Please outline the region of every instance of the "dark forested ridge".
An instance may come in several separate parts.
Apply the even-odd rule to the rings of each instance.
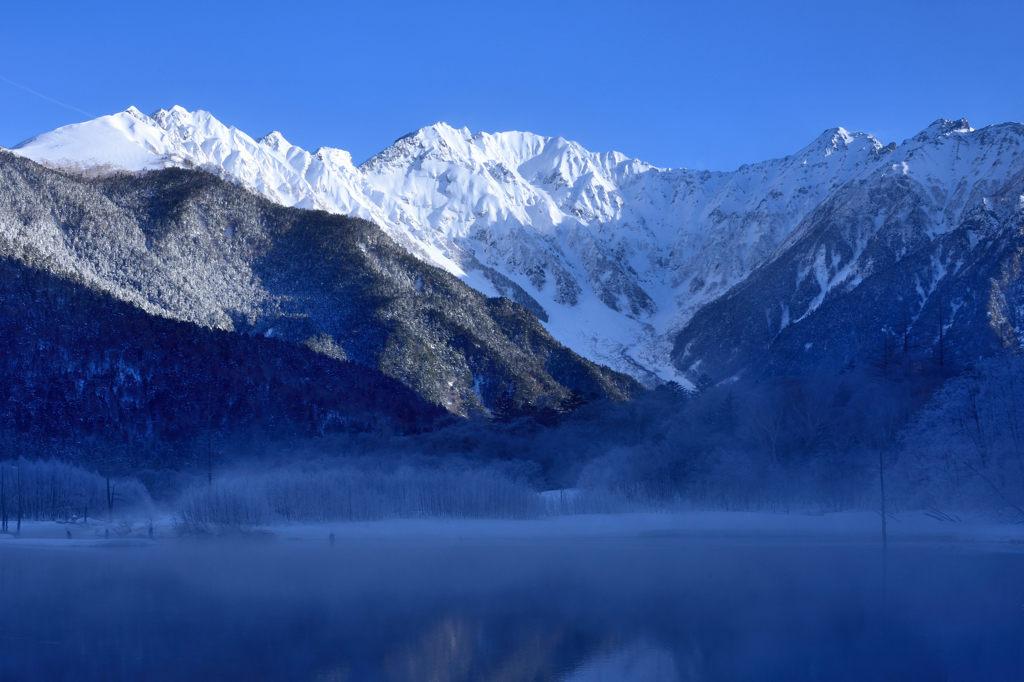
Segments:
[[[627,399],[640,390],[635,381],[585,360],[553,340],[531,313],[507,300],[489,300],[451,276],[410,256],[370,222],[320,212],[282,208],[205,172],[175,169],[138,175],[121,174],[94,180],[66,175],[0,151],[0,254],[8,258],[3,287],[26,266],[106,293],[147,313],[233,334],[229,345],[256,344],[263,352],[298,358],[300,346],[322,356],[321,362],[346,360],[395,379],[427,402],[461,415],[490,412],[513,413],[567,409],[583,400],[600,398]],[[107,307],[93,310],[110,346],[136,346],[142,354],[157,340],[106,322]],[[76,319],[57,304],[49,312],[57,319]],[[220,399],[232,401],[230,383]],[[21,300],[29,311],[34,303],[30,298]]]
[[[411,432],[433,427],[446,417],[443,410],[426,402],[399,382],[353,362],[330,358],[304,347],[274,339],[221,331],[151,315],[106,294],[3,258],[0,262],[0,346],[0,400],[4,406],[0,419],[0,430],[20,441],[37,444],[42,454],[119,450],[120,468],[160,465],[168,450],[214,432],[256,432],[273,436],[310,436],[334,432]]]

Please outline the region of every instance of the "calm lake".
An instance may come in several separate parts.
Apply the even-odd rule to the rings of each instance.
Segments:
[[[931,542],[891,546],[886,560],[875,543],[818,538],[696,537],[670,533],[611,537],[486,539],[450,533],[442,536],[337,538],[337,542],[267,537],[115,542],[76,547],[11,540],[0,541],[0,680],[332,680],[1024,680],[1024,555],[1013,547]]]

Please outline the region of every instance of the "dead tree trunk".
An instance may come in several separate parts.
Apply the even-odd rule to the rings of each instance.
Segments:
[[[106,475],[106,498],[108,513],[108,522],[112,522],[112,517],[114,505],[115,487],[111,482],[110,476]]]
[[[17,490],[17,510],[16,535],[20,536],[23,513],[23,492],[20,467],[17,467],[17,474],[16,486]]]

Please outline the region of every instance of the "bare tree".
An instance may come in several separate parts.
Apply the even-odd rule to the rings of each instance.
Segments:
[[[111,478],[109,474],[105,477],[106,485],[105,495],[108,511],[108,522],[112,520],[115,497],[115,484],[111,482]]]
[[[20,466],[16,468],[17,476],[17,481],[16,485],[17,491],[17,510],[16,535],[20,537],[23,513],[23,500],[24,502],[22,482],[21,469]]]

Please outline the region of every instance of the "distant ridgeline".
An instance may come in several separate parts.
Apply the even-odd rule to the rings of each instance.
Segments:
[[[411,257],[369,221],[279,206],[202,171],[174,169],[138,175],[121,174],[92,180],[66,175],[0,150],[0,402],[0,425],[7,432],[45,439],[109,439],[175,441],[208,429],[262,429],[310,434],[332,431],[415,431],[433,427],[455,415],[509,415],[564,411],[592,399],[628,400],[641,389],[633,379],[587,361],[553,340],[530,311],[506,299],[488,299],[447,273]]]

